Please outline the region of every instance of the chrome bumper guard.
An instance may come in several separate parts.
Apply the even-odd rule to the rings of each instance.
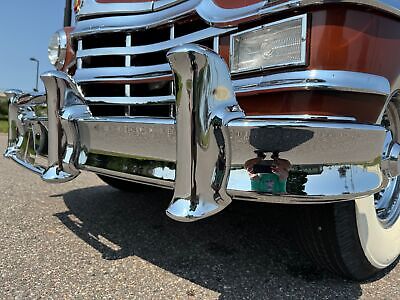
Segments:
[[[167,210],[167,215],[178,221],[192,221],[207,217],[221,211],[234,199],[287,203],[322,203],[356,198],[377,192],[387,183],[388,178],[399,174],[398,160],[400,149],[398,143],[393,145],[385,128],[377,125],[360,124],[352,122],[335,122],[254,117],[246,117],[236,101],[228,68],[220,57],[210,50],[194,45],[186,45],[172,49],[167,55],[175,77],[177,119],[161,118],[124,117],[103,118],[93,117],[80,90],[72,79],[64,73],[55,71],[46,73],[41,76],[46,88],[46,95],[31,95],[9,90],[9,140],[5,156],[40,175],[46,182],[64,182],[76,178],[81,169],[142,183],[167,187],[175,189],[174,196]],[[42,157],[47,157],[47,165],[39,163]]]

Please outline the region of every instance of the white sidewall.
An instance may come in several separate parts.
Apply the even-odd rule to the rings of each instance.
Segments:
[[[355,203],[357,223],[359,238],[366,257],[373,266],[379,269],[382,269],[388,266],[396,260],[400,253],[400,217],[393,226],[387,229],[383,227],[376,214],[374,202],[374,195],[357,199],[356,198]]]

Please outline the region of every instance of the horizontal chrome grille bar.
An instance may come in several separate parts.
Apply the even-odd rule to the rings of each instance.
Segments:
[[[110,104],[137,105],[146,104],[146,105],[166,103],[174,103],[175,101],[175,96],[173,95],[168,95],[166,96],[162,96],[140,97],[87,97],[86,100],[94,104]]]
[[[158,43],[140,46],[130,47],[118,47],[98,48],[94,49],[82,50],[77,52],[77,58],[92,56],[119,55],[133,55],[138,54],[151,53],[169,49],[182,44],[191,43],[198,41],[216,36],[222,34],[235,30],[237,28],[225,29],[213,28],[211,27],[206,29],[195,32],[184,36]]]
[[[167,75],[171,75],[171,70],[169,64],[165,64],[148,66],[138,67],[111,67],[82,69],[78,69],[74,77],[75,81],[79,83],[84,82],[109,80],[118,80],[122,78],[129,79],[133,79],[142,80],[146,78],[153,78],[158,76]]]
[[[126,83],[133,82],[143,82],[156,81],[171,80],[173,79],[172,74],[172,72],[165,72],[165,74],[153,75],[149,74],[151,75],[146,74],[143,76],[137,75],[133,77],[134,76],[121,76],[117,75],[113,77],[95,77],[85,76],[90,74],[81,74],[84,76],[75,77],[75,81],[79,83],[88,82],[107,82],[111,83],[116,82]]]

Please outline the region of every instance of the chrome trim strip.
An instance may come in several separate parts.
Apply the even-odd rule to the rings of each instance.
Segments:
[[[94,104],[102,104],[100,103],[109,104],[133,104],[131,105],[138,104],[136,105],[145,104],[153,104],[170,103],[174,103],[175,101],[175,96],[173,95],[170,95],[166,96],[162,96],[140,97],[128,97],[130,96],[122,97],[86,97],[85,99],[90,102]]]
[[[235,30],[236,28],[225,29],[215,28],[210,27],[190,34],[172,39],[162,42],[142,46],[128,47],[119,47],[99,48],[77,51],[77,58],[93,56],[118,55],[131,55],[149,53],[158,52],[163,50],[167,50],[178,45],[196,42]]]
[[[304,114],[300,115],[268,115],[252,116],[251,119],[258,120],[256,119],[279,120],[289,120],[310,121],[326,121],[347,122],[355,122],[357,121],[355,117],[343,116],[335,116],[319,115],[315,115]]]
[[[95,18],[97,19],[84,20],[78,21],[75,28],[70,37],[76,37],[89,34],[94,34],[102,32],[114,32],[144,28],[149,28],[169,23],[173,20],[185,15],[189,14],[194,11],[200,0],[188,0],[177,5],[172,8],[154,12],[150,14],[141,14],[124,16],[118,16]]]
[[[168,8],[176,5],[184,1],[188,1],[186,0],[158,0],[152,2],[153,4],[153,11],[156,11]]]
[[[261,71],[267,69],[275,67],[292,66],[300,66],[306,64],[307,40],[307,13],[302,15],[296,16],[265,24],[242,31],[230,35],[230,53],[229,58],[230,60],[231,72],[233,75],[238,74],[257,71]],[[237,36],[244,34],[248,32],[252,32],[277,25],[299,19],[301,20],[301,42],[300,51],[301,57],[299,61],[287,63],[279,64],[262,65],[257,68],[249,68],[237,70],[233,70],[232,68],[235,55],[234,38]]]
[[[81,69],[77,70],[74,77],[75,81],[79,83],[86,82],[97,81],[101,82],[102,80],[107,81],[111,81],[120,80],[121,78],[130,79],[138,79],[153,78],[159,76],[167,75],[171,75],[171,70],[168,64],[161,64],[159,65],[155,65],[139,67],[113,67],[95,68]]]
[[[250,78],[233,80],[234,89],[237,94],[254,91],[260,91],[278,89],[327,89],[344,91],[361,92],[382,95],[386,95],[390,94],[390,83],[386,78],[377,75],[365,73],[347,71],[325,70],[310,70],[302,71],[288,72]],[[171,76],[171,70],[168,64],[147,67],[113,68],[94,68],[77,70],[75,77],[76,82],[81,83],[85,82],[122,81],[153,79],[163,79],[167,76]]]
[[[143,13],[165,9],[176,5],[186,0],[163,0],[144,2],[120,3],[98,3],[94,0],[85,0],[81,8],[77,17],[79,18],[91,16],[102,15],[111,13],[115,14],[138,13]]]
[[[233,83],[237,94],[255,91],[260,91],[284,89],[323,89],[374,94],[389,96],[391,89],[390,84],[388,80],[381,76],[365,73],[346,71],[324,70],[310,70],[308,71],[301,71],[281,73],[257,77],[234,80]]]
[[[151,12],[153,7],[152,1],[148,2],[119,3],[98,3],[94,0],[84,0],[77,16],[77,18],[100,15],[109,14],[111,13],[116,14],[133,13],[131,12],[140,13]]]
[[[140,117],[132,116],[130,117],[110,117],[102,118],[82,119],[78,121],[83,123],[88,124],[94,123],[96,128],[101,125],[108,126],[113,123],[126,124],[131,124],[139,126],[143,124],[150,125],[158,125],[167,126],[171,135],[175,130],[174,128],[176,123],[175,119],[171,118],[161,117]],[[100,134],[108,131],[108,129],[104,129],[106,130]],[[99,127],[98,130],[102,131]]]

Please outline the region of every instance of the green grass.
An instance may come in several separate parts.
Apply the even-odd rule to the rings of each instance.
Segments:
[[[6,98],[0,96],[0,118],[6,117],[8,113],[8,102]]]
[[[0,132],[3,133],[7,133],[8,129],[8,121],[6,120],[0,120]]]

